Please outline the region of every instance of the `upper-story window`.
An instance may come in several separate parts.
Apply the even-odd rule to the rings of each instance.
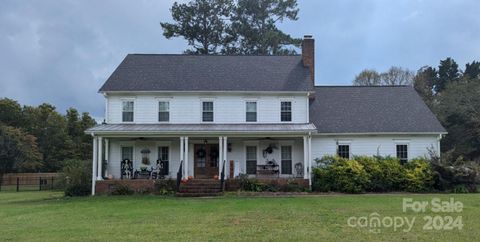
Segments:
[[[169,102],[167,101],[161,101],[159,102],[159,106],[158,121],[161,122],[169,122]]]
[[[284,122],[288,122],[292,121],[292,102],[290,101],[282,101],[281,104],[281,121]]]
[[[133,122],[134,120],[134,101],[123,101],[122,104],[122,122]]]
[[[205,122],[213,122],[214,120],[214,106],[213,101],[203,101],[202,104],[202,121]]]
[[[253,101],[250,101],[246,102],[246,122],[257,122],[257,102]]]

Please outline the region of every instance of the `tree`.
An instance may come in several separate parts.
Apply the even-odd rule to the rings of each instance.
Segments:
[[[404,85],[412,85],[414,74],[412,71],[399,67],[392,66],[388,71],[379,74],[377,71],[373,70],[366,69],[356,76],[352,83],[357,86],[372,86],[389,85],[393,86]]]
[[[467,63],[465,67],[465,72],[464,70],[463,76],[468,79],[480,79],[480,62],[474,61],[471,63]]]
[[[437,81],[438,77],[438,73],[435,68],[433,68],[429,66],[425,66],[425,67],[420,68],[414,78],[413,84],[415,89],[417,92],[422,98],[427,105],[431,108],[433,107],[434,97],[434,86]]]
[[[41,155],[38,149],[35,137],[24,132],[20,129],[0,124],[0,182],[3,174],[14,171],[35,171],[42,167],[40,160]]]
[[[93,139],[92,139],[91,135],[85,134],[84,131],[96,125],[96,122],[87,112],[83,112],[81,117],[80,124],[82,131],[81,146],[79,147],[80,159],[85,160],[90,160],[92,156],[92,150],[93,146],[92,143]]]
[[[442,93],[438,98],[438,104],[436,107],[435,112],[442,123],[449,133],[442,142],[442,150],[447,151],[452,150],[455,158],[461,156],[467,157],[469,159],[480,159],[480,82],[452,82],[445,87]]]
[[[67,130],[66,119],[56,111],[54,106],[45,103],[37,107],[25,107],[25,116],[28,117],[28,124],[27,131],[37,138],[40,151],[43,155],[44,169],[47,171],[58,171],[62,166],[62,161],[76,156],[73,142],[69,136]]]
[[[358,86],[377,86],[381,84],[380,74],[376,71],[372,69],[365,69],[357,75],[353,81],[353,85]]]
[[[193,49],[187,49],[185,53],[200,54],[257,54],[264,55],[291,54],[296,52],[293,47],[300,45],[301,40],[294,38],[278,29],[276,24],[285,20],[297,20],[298,9],[296,0],[261,0],[257,1],[251,0],[194,0],[184,4],[174,3],[171,9],[172,16],[174,23],[161,22],[161,26],[164,31],[163,35],[168,39],[175,37],[184,37]]]
[[[168,39],[182,36],[187,40],[189,45],[193,48],[186,51],[187,53],[200,54],[215,54],[219,53],[219,48],[222,48],[230,38],[227,33],[228,26],[227,21],[230,17],[232,10],[233,4],[232,0],[195,0],[188,3],[182,4],[175,2],[171,9],[172,17],[175,22],[173,24],[165,22],[159,23],[164,31],[163,35]]]
[[[449,83],[453,82],[458,80],[460,76],[460,72],[458,68],[458,64],[451,58],[450,57],[448,58],[440,61],[439,69],[438,71],[439,77],[437,82],[434,87],[436,92],[438,93],[442,92]]]
[[[238,0],[238,4],[235,12],[232,18],[232,35],[237,37],[237,47],[233,48],[239,54],[279,55],[297,53],[294,49],[289,47],[300,45],[301,39],[293,38],[276,27],[276,24],[285,20],[298,20],[297,16],[299,11],[296,0]]]
[[[402,85],[411,85],[413,81],[414,73],[408,69],[404,69],[400,67],[392,66],[388,71],[381,74],[380,76],[382,85],[389,85],[393,86]]]
[[[1,100],[0,98],[0,123],[7,125],[16,127],[21,126],[23,125],[22,108],[20,104],[16,101],[11,99],[6,98],[2,98]]]

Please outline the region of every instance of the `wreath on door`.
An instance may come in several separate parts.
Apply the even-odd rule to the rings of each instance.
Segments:
[[[196,153],[197,157],[200,158],[205,158],[206,154],[206,153],[205,149],[199,149]]]

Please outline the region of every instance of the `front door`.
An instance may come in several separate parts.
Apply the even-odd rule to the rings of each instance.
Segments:
[[[216,175],[218,175],[218,170],[219,152],[218,144],[194,144],[194,170],[195,178],[212,178]]]

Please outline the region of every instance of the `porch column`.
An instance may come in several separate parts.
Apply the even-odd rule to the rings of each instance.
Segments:
[[[223,159],[225,162],[225,179],[227,179],[229,171],[228,173],[227,171],[227,167],[226,167],[228,163],[227,150],[228,152],[227,148],[228,150],[227,136],[224,136],[223,139]],[[222,162],[222,169],[223,167],[223,160]]]
[[[311,142],[312,138],[310,134],[308,137],[308,170],[307,168],[308,174],[309,184],[310,188],[312,184],[311,176],[312,172],[312,157],[311,146]]]
[[[222,175],[221,174],[221,169],[223,161],[223,138],[221,135],[219,138],[219,157],[218,172],[218,176]]]
[[[98,165],[97,172],[97,180],[103,180],[102,175],[103,156],[103,146],[102,137],[98,137],[98,142],[97,140],[98,146],[98,152],[97,167]]]
[[[184,137],[184,152],[185,168],[185,175],[188,179],[189,173],[189,144],[188,137]]]
[[[95,195],[95,187],[97,167],[97,137],[93,136],[93,144],[92,161],[92,186],[91,195]]]
[[[184,155],[184,148],[183,150],[184,144],[184,138],[182,135],[180,138],[180,159],[181,163],[183,160],[183,165],[185,168]],[[183,168],[182,172],[183,173],[182,176],[183,180],[185,177],[185,172],[184,172],[185,170]]]
[[[109,139],[106,139],[105,137],[105,160],[107,164],[107,165],[104,172],[104,176],[107,177],[108,177],[107,171],[108,172],[109,155]]]
[[[303,140],[304,158],[303,166],[304,170],[304,179],[308,179],[308,161],[309,159],[308,154],[309,156],[308,149],[308,138],[307,136],[303,136]]]

